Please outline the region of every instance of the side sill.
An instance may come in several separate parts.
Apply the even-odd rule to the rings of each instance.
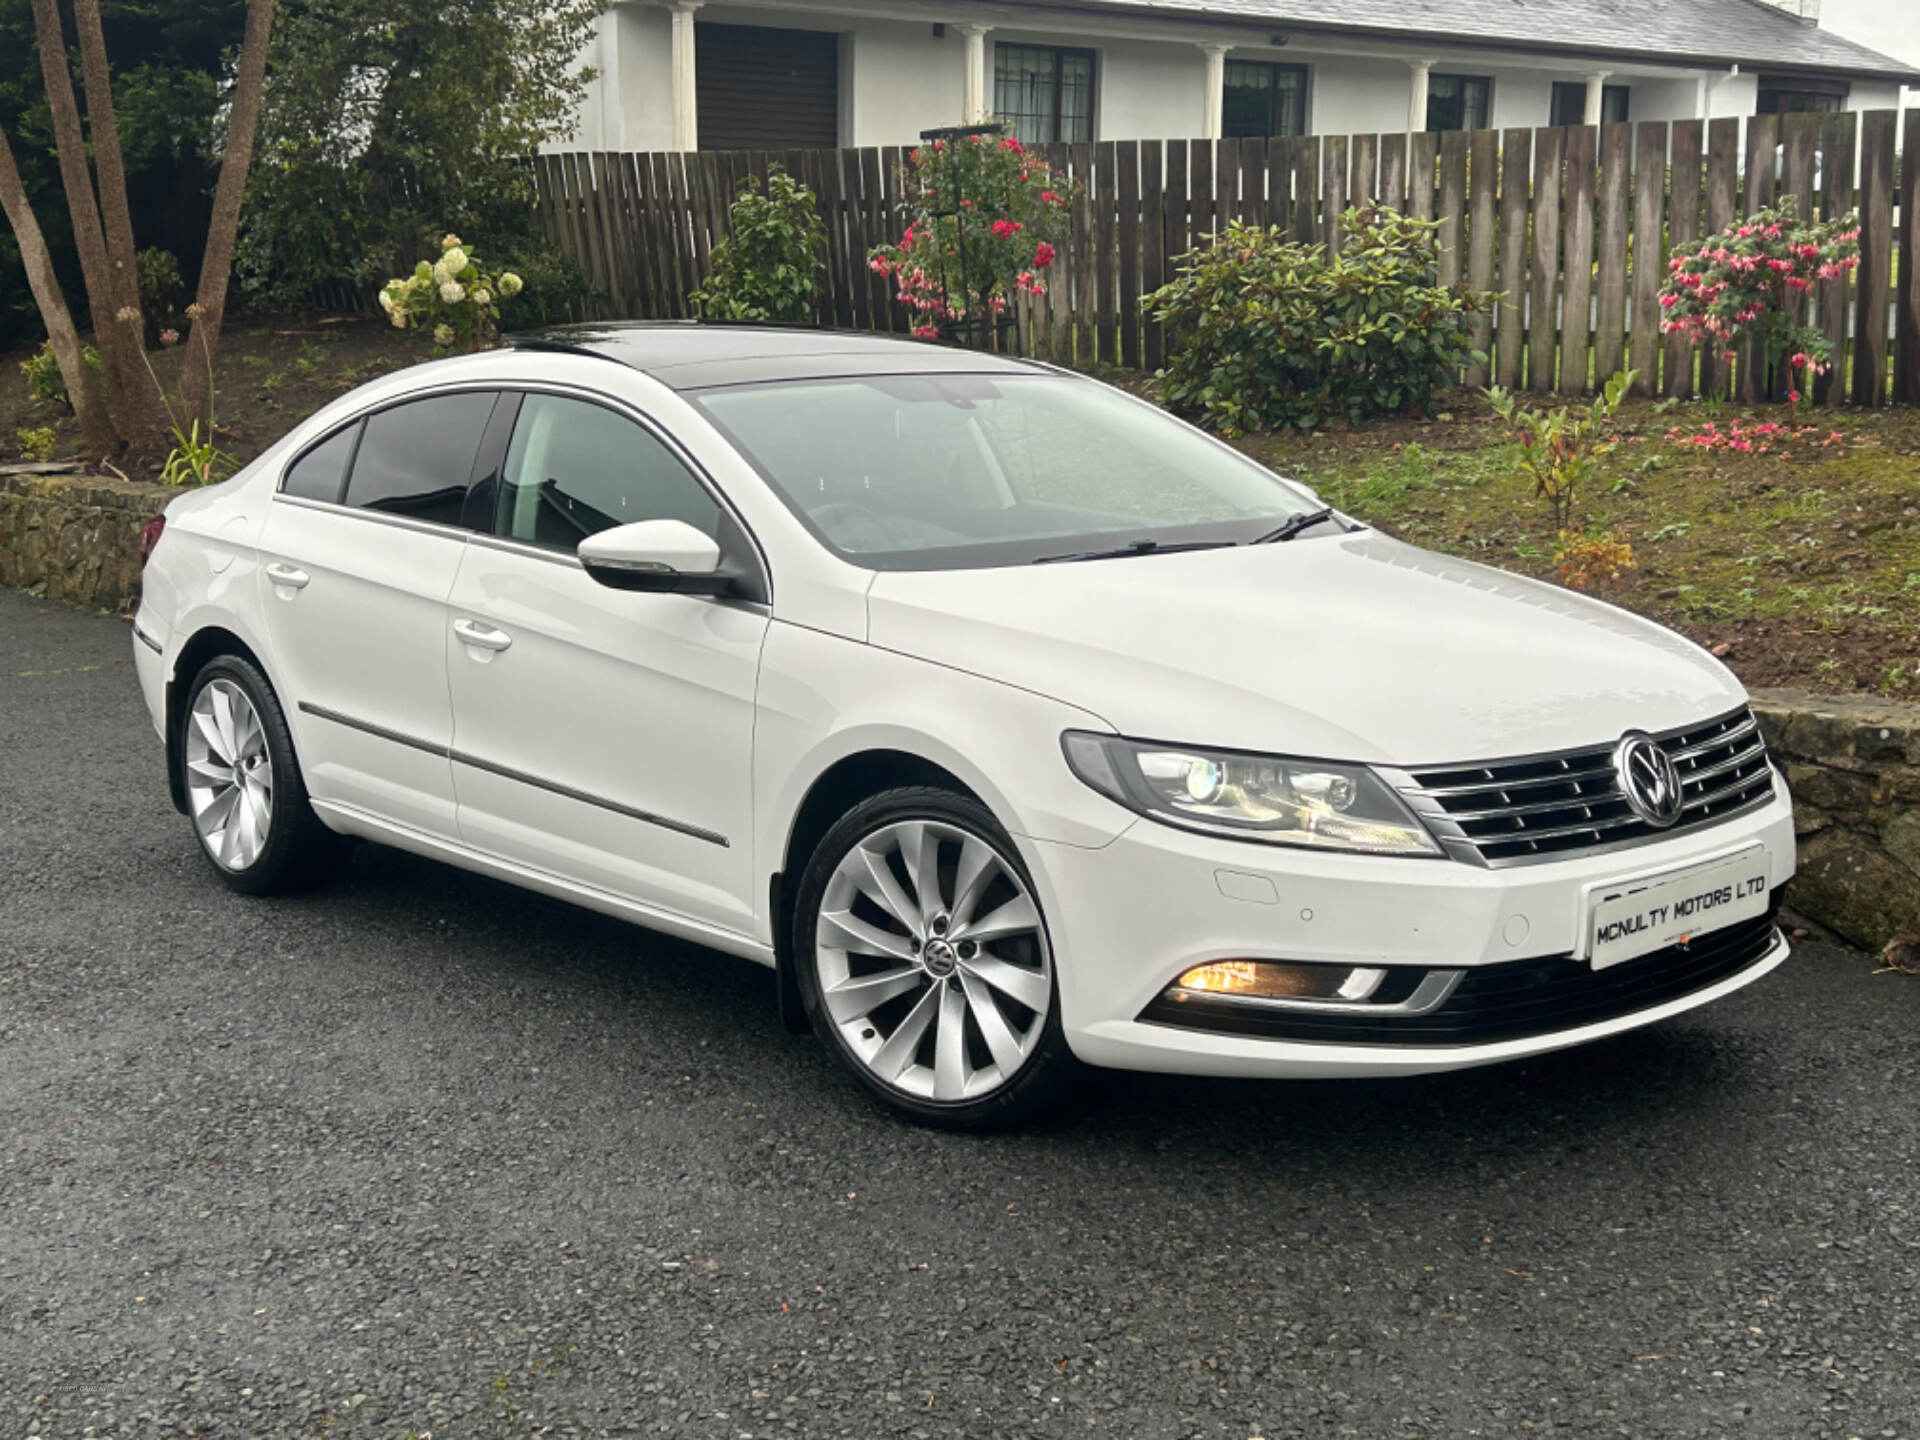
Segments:
[[[383,843],[519,886],[697,944],[703,945],[773,968],[777,964],[773,947],[746,936],[618,896],[532,867],[390,822],[353,807],[335,802],[311,800],[315,812],[335,831]]]

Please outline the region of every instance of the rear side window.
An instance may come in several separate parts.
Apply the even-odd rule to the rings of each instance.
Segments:
[[[360,431],[359,421],[338,431],[304,453],[287,471],[282,486],[283,493],[309,499],[339,503],[355,441]]]
[[[480,442],[496,398],[492,392],[468,392],[427,398],[394,406],[368,416],[345,494],[349,505],[455,526],[461,523],[462,505]]]

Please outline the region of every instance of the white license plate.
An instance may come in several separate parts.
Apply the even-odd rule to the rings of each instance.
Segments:
[[[1588,952],[1591,968],[1599,970],[1766,913],[1771,883],[1770,857],[1764,846],[1755,846],[1732,856],[1678,871],[1598,886],[1592,891],[1589,905]]]

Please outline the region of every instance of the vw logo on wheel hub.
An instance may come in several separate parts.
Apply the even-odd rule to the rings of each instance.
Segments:
[[[957,956],[953,946],[945,939],[934,939],[926,945],[924,953],[924,964],[927,971],[938,978],[951,975],[956,967]]]
[[[1621,739],[1614,753],[1613,762],[1621,791],[1635,815],[1647,823],[1660,828],[1670,827],[1679,820],[1683,807],[1682,784],[1672,758],[1660,744],[1645,732],[1630,732]]]

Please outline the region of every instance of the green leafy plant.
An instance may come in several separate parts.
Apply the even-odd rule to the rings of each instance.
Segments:
[[[778,165],[770,166],[764,193],[757,177],[749,177],[739,189],[730,208],[731,234],[713,245],[706,281],[690,297],[699,316],[716,319],[805,323],[813,320],[816,279],[822,268],[827,234],[818,216],[813,193]]]
[[[51,459],[56,443],[56,433],[51,427],[18,427],[15,433],[16,442],[23,459],[30,462],[42,462]]]
[[[211,429],[203,438],[196,418],[183,433],[176,423],[172,429],[173,446],[161,471],[161,482],[168,485],[193,486],[209,484],[232,473],[238,467],[235,458],[218,447]]]
[[[1173,408],[1200,416],[1227,435],[1290,426],[1309,429],[1337,419],[1356,422],[1372,416],[1431,411],[1434,396],[1474,354],[1469,345],[1469,318],[1492,302],[1492,294],[1439,282],[1437,226],[1376,206],[1344,212],[1342,250],[1330,259],[1323,245],[1290,242],[1281,230],[1233,223],[1182,258],[1178,278],[1143,298],[1142,305],[1169,330],[1170,358],[1156,378],[1161,395]]]
[[[136,278],[149,345],[157,344],[162,330],[170,327],[178,317],[178,307],[185,288],[177,258],[165,249],[150,246],[135,253]]]
[[[71,410],[71,401],[50,342],[46,342],[19,364],[30,396],[36,402],[59,404]],[[101,356],[91,344],[82,346],[82,362],[90,369],[97,371],[101,368]]]
[[[430,329],[436,353],[476,352],[492,344],[499,332],[499,302],[522,293],[523,279],[513,271],[487,272],[480,268],[477,251],[464,245],[457,235],[445,235],[439,257],[432,262],[419,261],[412,276],[390,279],[379,294],[379,304],[396,328]]]
[[[1831,367],[1831,344],[1822,330],[1794,320],[1793,304],[1823,280],[1843,277],[1859,263],[1859,220],[1854,212],[1819,222],[1801,221],[1792,195],[1707,238],[1673,249],[1659,299],[1664,312],[1662,331],[1684,335],[1691,344],[1714,344],[1731,362],[1735,345],[1744,337],[1756,336],[1769,362],[1786,364],[1790,424],[1805,382]]]
[[[926,143],[909,153],[911,172],[906,208],[911,220],[898,242],[877,246],[868,257],[873,272],[893,282],[899,299],[916,317],[912,332],[927,339],[979,325],[995,330],[1017,296],[1045,294],[1047,274],[1068,224],[1071,188],[1015,137],[975,134]]]
[[[1578,494],[1620,443],[1611,422],[1638,372],[1620,371],[1611,376],[1589,406],[1578,408],[1566,406],[1537,410],[1521,405],[1513,394],[1496,385],[1485,392],[1491,408],[1517,449],[1517,466],[1534,480],[1534,497],[1546,501],[1556,539],[1554,564],[1569,588],[1588,589],[1602,579],[1617,579],[1624,570],[1636,566],[1631,546],[1620,531],[1593,528],[1575,530],[1574,523]]]

